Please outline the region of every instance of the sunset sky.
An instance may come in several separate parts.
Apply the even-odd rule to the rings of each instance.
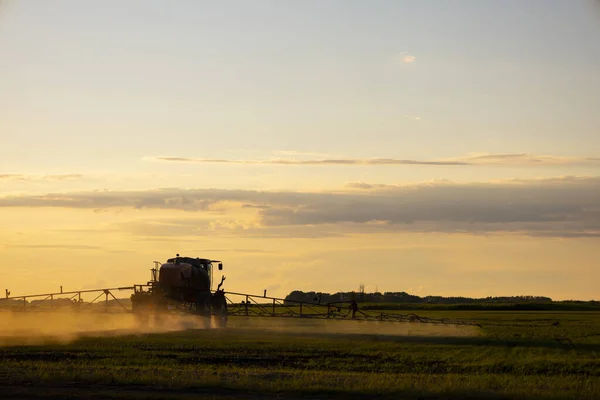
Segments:
[[[599,299],[600,271],[600,2],[589,0],[302,0],[66,1],[0,0],[0,290],[9,289],[13,295],[57,290],[61,284],[67,290],[146,283],[152,263],[179,254],[223,260],[226,290],[284,296],[293,289],[334,292],[356,290],[363,283],[368,291],[406,291],[413,294],[477,296],[543,295],[558,299]]]

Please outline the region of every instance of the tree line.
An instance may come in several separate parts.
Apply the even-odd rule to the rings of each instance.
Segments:
[[[422,297],[404,292],[382,292],[366,293],[363,290],[347,292],[338,292],[333,294],[310,291],[306,292],[298,290],[294,290],[284,298],[286,300],[308,302],[312,303],[319,302],[322,304],[349,301],[354,300],[358,302],[369,303],[392,303],[415,304],[470,304],[493,303],[511,304],[512,303],[554,303],[551,298],[543,296],[506,296],[478,298],[462,297],[426,296]]]

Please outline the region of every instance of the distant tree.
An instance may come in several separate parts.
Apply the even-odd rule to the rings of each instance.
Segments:
[[[359,301],[364,302],[365,298],[365,285],[361,283],[359,286]]]

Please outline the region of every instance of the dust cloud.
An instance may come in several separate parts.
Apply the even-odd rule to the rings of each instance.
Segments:
[[[32,345],[54,343],[66,344],[82,337],[96,337],[169,332],[191,329],[204,329],[209,327],[202,319],[189,315],[171,315],[162,317],[160,321],[151,320],[145,321],[130,313],[104,313],[60,311],[30,312],[19,312],[8,311],[0,313],[0,346],[15,345]]]
[[[49,344],[54,343],[66,344],[83,337],[103,337],[157,333],[214,328],[215,324],[193,315],[176,314],[160,316],[160,320],[149,319],[145,321],[130,313],[104,313],[57,311],[35,312],[7,312],[0,312],[0,346]],[[323,334],[395,336],[440,336],[445,337],[468,336],[477,336],[479,331],[476,327],[438,324],[391,322],[282,318],[228,317],[227,329],[241,332],[258,331],[299,334]]]
[[[438,336],[442,337],[475,336],[481,334],[477,326],[443,324],[377,321],[343,320],[308,319],[288,318],[251,318],[239,317],[229,319],[228,326],[232,328],[236,328],[281,332],[315,334],[366,335],[391,336]]]

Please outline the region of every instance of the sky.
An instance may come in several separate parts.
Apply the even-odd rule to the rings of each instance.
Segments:
[[[292,290],[335,292],[357,290],[362,283],[368,291],[404,291],[419,295],[473,296],[540,295],[560,299],[598,299],[600,247],[600,29],[600,2],[591,0],[452,0],[208,1],[106,0],[101,2],[0,0],[0,255],[0,289],[9,289],[13,295],[57,290],[60,285],[69,290],[146,283],[153,261],[163,261],[177,254],[223,260],[226,290],[284,296]]]

